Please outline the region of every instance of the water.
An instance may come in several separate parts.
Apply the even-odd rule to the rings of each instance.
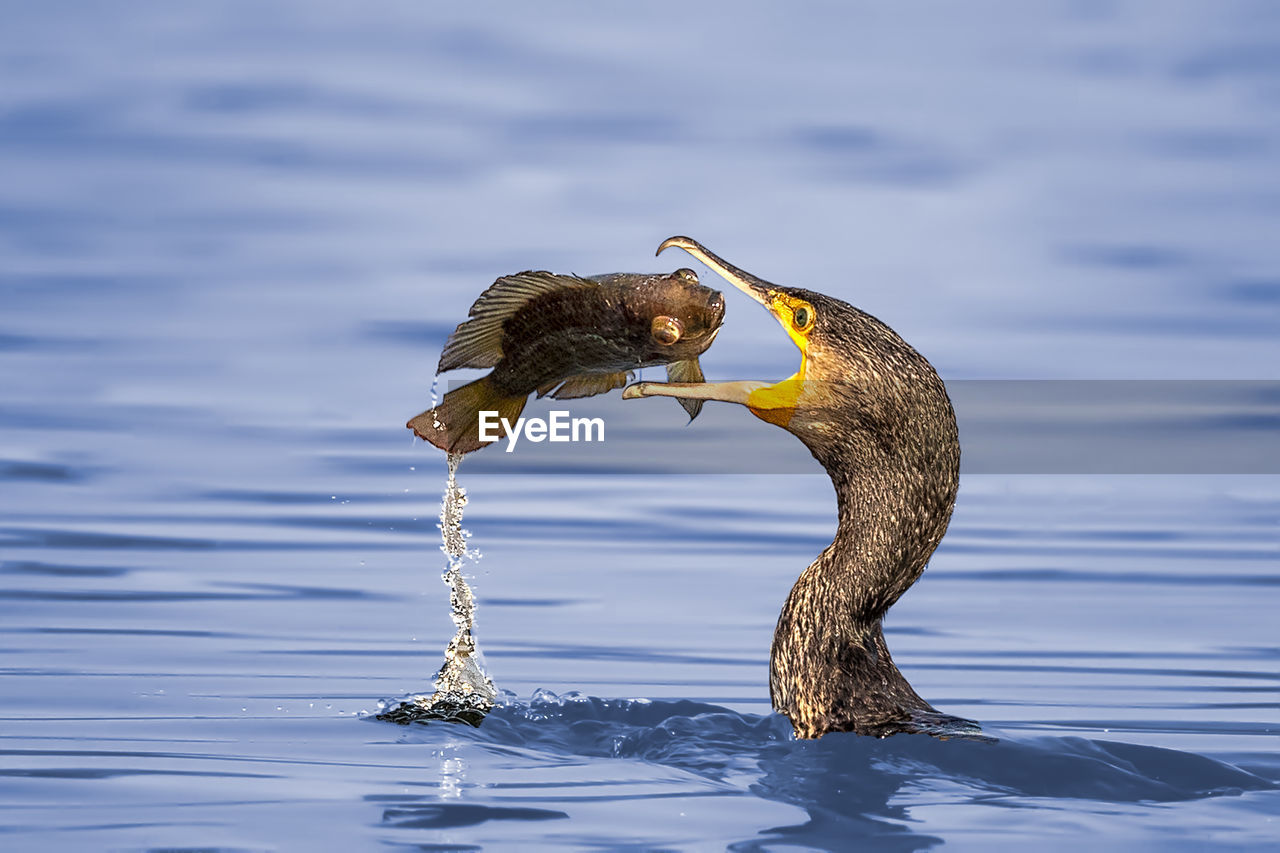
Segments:
[[[474,597],[465,575],[468,554],[467,533],[461,525],[467,500],[465,489],[458,485],[456,475],[463,454],[450,453],[447,457],[448,477],[440,511],[441,551],[446,555],[447,565],[441,576],[449,588],[450,614],[457,631],[444,651],[444,661],[436,677],[431,694],[412,694],[398,701],[381,703],[375,719],[406,724],[417,722],[456,722],[479,726],[493,708],[498,691],[480,663],[481,653],[475,641]]]
[[[446,462],[401,426],[426,405],[438,348],[479,291],[498,275],[530,267],[584,273],[669,270],[685,262],[650,256],[662,238],[685,232],[762,277],[833,293],[883,318],[926,354],[948,382],[1013,379],[1276,380],[1280,264],[1273,228],[1280,191],[1280,14],[1265,2],[1144,4],[1052,3],[790,5],[785,13],[726,4],[647,4],[585,16],[580,7],[256,4],[31,5],[8,11],[0,44],[0,616],[0,848],[59,850],[643,847],[677,849],[924,848],[1270,849],[1280,829],[1276,591],[1280,581],[1280,483],[1273,474],[966,473],[952,527],[924,577],[890,613],[885,635],[904,674],[938,710],[981,721],[998,745],[906,737],[792,742],[767,705],[767,656],[774,619],[795,576],[831,538],[835,505],[827,482],[800,449],[791,473],[695,474],[571,466],[517,474],[463,462],[480,646],[502,699],[483,726],[397,726],[368,719],[380,699],[428,691],[453,627],[435,526]],[[796,352],[759,308],[731,298],[724,331],[702,362],[710,380],[787,376]],[[739,413],[713,405],[688,429],[671,406],[653,403],[651,440],[707,440]]]

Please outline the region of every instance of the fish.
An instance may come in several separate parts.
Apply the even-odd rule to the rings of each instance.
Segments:
[[[447,339],[438,363],[436,375],[460,368],[493,368],[488,375],[446,393],[438,405],[410,419],[406,424],[417,436],[450,453],[468,454],[492,443],[480,438],[479,412],[497,412],[496,418],[514,424],[533,393],[558,399],[586,398],[620,388],[632,380],[635,369],[666,364],[668,381],[700,383],[704,378],[697,358],[711,345],[724,319],[724,294],[700,284],[694,270],[682,268],[668,274],[615,273],[586,277],[531,270],[499,278],[471,305],[468,316]],[[701,409],[702,400],[678,400],[693,420]]]

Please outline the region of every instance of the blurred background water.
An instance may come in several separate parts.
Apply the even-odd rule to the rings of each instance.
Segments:
[[[826,478],[801,451],[793,473],[674,475],[570,468],[468,475],[480,641],[496,683],[522,697],[479,729],[397,727],[357,719],[381,698],[427,687],[451,632],[436,527],[444,459],[401,426],[426,405],[439,346],[478,293],[499,275],[530,267],[584,273],[668,270],[687,261],[650,255],[662,238],[685,232],[760,276],[837,295],[882,318],[931,359],[945,379],[1280,380],[1280,9],[1270,2],[1063,3],[631,4],[41,3],[6,6],[0,55],[0,848],[13,849],[727,848],[1062,849],[1269,849],[1280,835],[1279,667],[1280,481],[1272,475],[966,474],[951,530],[921,582],[889,614],[889,645],[914,687],[942,710],[983,721],[1002,746],[836,737],[795,745],[768,712],[767,655],[775,616],[795,576],[830,539],[835,508]],[[794,371],[795,351],[764,313],[731,294],[726,329],[703,361],[710,378],[781,377]],[[672,439],[699,431],[662,404]],[[1274,414],[1249,428],[1274,436]]]

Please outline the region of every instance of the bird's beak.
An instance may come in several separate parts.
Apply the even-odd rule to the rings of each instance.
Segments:
[[[751,394],[769,386],[768,382],[748,380],[713,383],[666,383],[644,382],[635,383],[625,388],[622,395],[622,399],[634,399],[653,396],[667,396],[681,399],[712,400],[749,405]]]
[[[691,238],[682,236],[674,236],[664,241],[655,253],[659,255],[668,248],[674,247],[683,249],[712,269],[759,304],[769,308],[772,300],[772,294],[777,291],[775,286],[743,270],[724,260]]]
[[[636,383],[623,390],[623,400],[654,396],[667,396],[681,399],[714,400],[744,405],[760,418],[785,427],[789,421],[803,386],[804,358],[800,370],[795,376],[777,383],[751,380],[744,380],[714,383],[666,383],[644,382]],[[691,238],[677,235],[666,240],[658,248],[658,254],[670,247],[682,248],[711,268],[741,291],[775,315],[773,307],[774,296],[779,291],[776,286],[745,271],[724,260]]]

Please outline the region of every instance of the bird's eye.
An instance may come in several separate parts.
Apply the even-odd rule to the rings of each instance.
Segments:
[[[654,318],[651,328],[652,337],[660,344],[667,346],[672,345],[679,341],[683,333],[683,325],[679,319],[669,316],[661,315]]]
[[[793,318],[792,323],[794,328],[798,331],[805,331],[812,326],[815,318],[815,313],[811,306],[803,304],[796,307],[793,312]]]
[[[690,284],[698,284],[699,282],[696,272],[688,268],[680,268],[673,273],[674,276],[681,279]]]

